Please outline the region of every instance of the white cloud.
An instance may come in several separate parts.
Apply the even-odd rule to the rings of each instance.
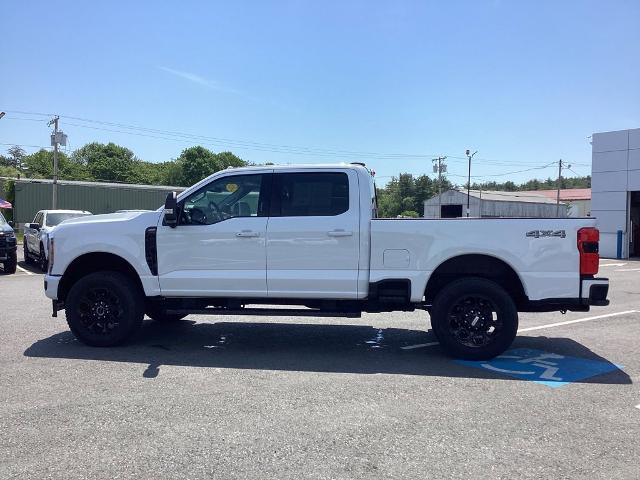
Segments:
[[[157,67],[164,71],[173,75],[208,88],[232,93],[238,93],[233,90],[225,88],[213,81],[211,81],[201,76],[194,73],[182,71],[167,67],[163,66]]]

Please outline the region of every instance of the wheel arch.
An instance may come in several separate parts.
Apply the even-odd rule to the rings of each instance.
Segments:
[[[144,295],[143,286],[138,273],[132,265],[127,260],[120,256],[112,253],[104,252],[89,252],[81,255],[74,259],[66,268],[58,287],[58,300],[65,301],[68,294],[73,285],[81,278],[87,274],[99,271],[112,271],[121,273],[132,279],[134,283]]]
[[[503,287],[512,297],[518,307],[525,304],[528,299],[523,282],[513,267],[503,259],[487,254],[462,254],[450,258],[442,262],[429,277],[425,290],[425,301],[430,304],[443,287],[452,281],[471,276],[483,278],[493,281]]]

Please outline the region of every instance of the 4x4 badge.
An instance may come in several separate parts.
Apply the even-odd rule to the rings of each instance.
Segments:
[[[532,237],[536,238],[547,237],[556,237],[565,238],[566,234],[565,230],[533,230],[526,233],[526,237]]]

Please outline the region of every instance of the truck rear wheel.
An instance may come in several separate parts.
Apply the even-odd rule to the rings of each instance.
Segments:
[[[102,271],[87,275],[76,282],[71,289],[65,302],[65,309],[67,321],[70,329],[79,340],[87,345],[105,347],[117,345],[129,339],[139,328],[142,323],[144,312],[144,305],[142,294],[132,280],[119,272]]]
[[[481,278],[472,277],[456,280],[445,286],[438,294],[433,303],[431,320],[434,333],[447,353],[457,358],[469,360],[480,360],[489,359],[501,354],[511,345],[517,333],[518,325],[518,315],[516,306],[507,292],[495,282]]]

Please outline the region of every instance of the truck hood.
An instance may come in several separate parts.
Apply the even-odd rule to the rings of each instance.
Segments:
[[[154,225],[158,219],[159,212],[154,211],[152,212],[127,212],[107,214],[91,215],[82,217],[78,217],[66,220],[64,222],[57,226],[56,231],[67,225],[85,225],[94,224],[113,223],[126,222],[141,217],[148,217],[153,220]]]
[[[98,233],[110,235],[125,234],[142,229],[143,233],[146,227],[157,225],[158,219],[162,212],[156,211],[150,212],[128,212],[108,214],[94,215],[70,219],[63,222],[54,228],[49,234],[57,238],[72,235],[80,235]]]
[[[13,231],[12,227],[11,227],[7,224],[4,224],[0,225],[0,232],[5,234],[10,233],[14,232]]]

